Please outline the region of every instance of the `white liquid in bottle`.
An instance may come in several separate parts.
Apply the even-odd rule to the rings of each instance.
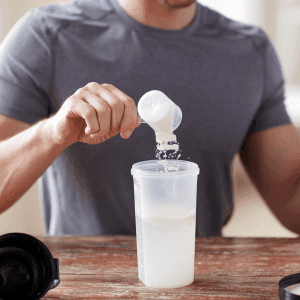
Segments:
[[[191,211],[190,213],[183,208],[173,204],[161,205],[154,214],[157,217],[145,216],[142,221],[143,227],[142,231],[144,250],[144,255],[143,257],[145,274],[144,284],[155,287],[174,287],[183,286],[191,283],[194,279],[194,266],[195,244],[195,226],[196,210]]]

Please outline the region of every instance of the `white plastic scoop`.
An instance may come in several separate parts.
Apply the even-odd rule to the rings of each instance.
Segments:
[[[142,96],[138,103],[137,107],[138,113],[141,119],[141,123],[146,123],[150,126],[155,130],[155,124],[162,123],[160,122],[167,123],[172,122],[171,124],[172,131],[176,130],[180,124],[182,119],[182,112],[179,106],[178,106],[162,92],[157,90],[153,90],[148,92]]]

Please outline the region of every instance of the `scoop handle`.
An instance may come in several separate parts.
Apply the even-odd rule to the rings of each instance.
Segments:
[[[143,123],[147,123],[147,122],[143,120],[140,116],[138,116],[140,119],[142,124]]]

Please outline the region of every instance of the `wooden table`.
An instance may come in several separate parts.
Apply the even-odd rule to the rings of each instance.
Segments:
[[[60,277],[60,284],[54,289],[49,291],[43,298],[48,300],[67,299],[192,299],[236,299],[279,299],[279,292],[278,282],[282,277],[300,272],[300,239],[278,238],[196,238],[195,273],[195,281],[189,286],[171,289],[154,289],[146,287],[138,278],[136,236],[103,236],[79,237],[73,236],[53,237],[35,236],[46,245],[54,257],[59,259]]]

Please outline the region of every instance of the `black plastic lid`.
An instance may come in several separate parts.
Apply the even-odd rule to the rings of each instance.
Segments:
[[[55,288],[59,283],[59,260],[54,258],[46,246],[40,241],[34,237],[23,233],[11,233],[0,236],[0,300],[17,299],[36,300],[40,299],[51,289]]]
[[[296,295],[289,291],[285,290],[286,287],[300,283],[300,273],[295,273],[297,274],[292,274],[285,277],[280,280],[278,284],[279,284],[279,296],[280,300],[300,300],[300,295]]]

